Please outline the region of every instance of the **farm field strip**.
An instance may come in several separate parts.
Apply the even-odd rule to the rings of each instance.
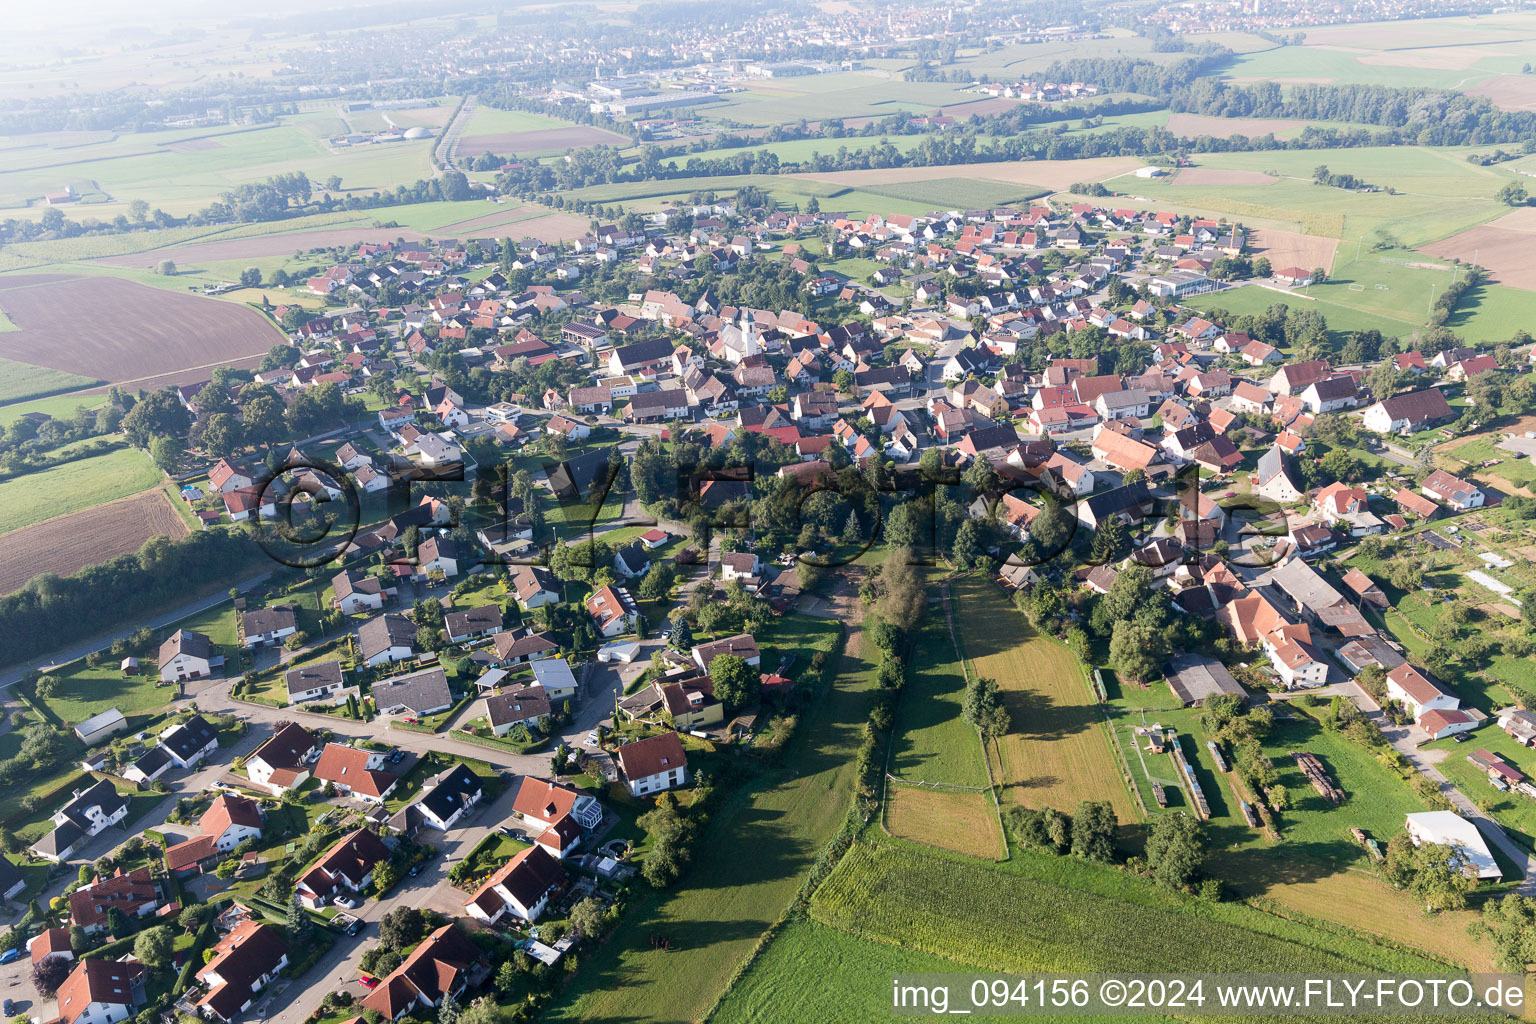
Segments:
[[[989,860],[1007,857],[1007,846],[1001,832],[997,812],[990,792],[969,792],[898,784],[891,781],[886,790],[886,824],[891,834],[900,838]]]
[[[736,968],[790,903],[820,849],[846,813],[852,797],[855,769],[852,760],[874,688],[873,667],[855,649],[845,653],[833,685],[805,712],[784,764],[715,811],[682,884],[676,890],[639,897],[601,949],[585,958],[579,980],[548,1016],[548,1020],[690,1022],[700,1018],[726,989]],[[831,650],[839,627],[834,621],[795,615],[779,620],[774,632],[757,638],[770,649],[779,646],[773,635],[782,631],[784,649],[806,654],[813,650]],[[669,952],[647,949],[646,934],[670,935],[675,945]]]
[[[864,938],[810,920],[791,920],[781,928],[768,947],[708,1017],[709,1024],[825,1024],[830,1021],[878,1021],[891,1013],[890,979],[899,974],[947,974],[976,969],[972,964]],[[1171,1019],[1146,1014],[1123,1018],[1109,1015],[1094,1018],[1107,1024],[1133,1020],[1141,1024],[1163,1024]],[[969,1014],[967,1021],[1002,1021],[1016,1018],[985,1014]],[[829,977],[838,979],[835,986],[824,983]]]
[[[892,844],[857,842],[811,899],[812,920],[862,937],[929,954],[959,958],[988,971],[1240,971],[1262,962],[1268,970],[1339,971],[1426,968],[1430,962],[1416,955],[1282,921],[1246,907],[1219,904],[1207,907],[1153,890],[1151,882],[1130,878],[1112,868],[1083,864],[1037,865],[1032,854],[999,866]],[[1061,871],[1060,881],[1031,877],[1036,872]]]
[[[3,279],[11,286],[0,292],[0,304],[22,330],[0,334],[0,356],[85,376],[117,382],[156,379],[196,382],[203,367],[245,359],[257,359],[285,336],[262,315],[247,307],[153,288],[115,277],[49,279],[49,275],[37,275],[38,281],[21,275]]]
[[[1005,804],[1015,802],[1034,807],[1049,806],[1071,813],[1082,800],[1109,800],[1121,821],[1137,821],[1141,815],[1130,793],[1077,657],[1062,644],[1034,633],[986,577],[968,576],[951,585],[956,607],[966,611],[956,615],[962,649],[974,675],[995,678],[1012,723],[1009,733],[993,744],[998,753],[995,774]]]
[[[65,576],[118,555],[137,551],[150,536],[163,535],[178,539],[191,531],[186,523],[171,505],[163,490],[157,489],[54,518],[0,535],[0,594],[13,592],[26,584],[30,579],[45,572]]]
[[[144,452],[132,447],[65,463],[0,482],[0,535],[56,517],[65,515],[157,486],[164,477]]]

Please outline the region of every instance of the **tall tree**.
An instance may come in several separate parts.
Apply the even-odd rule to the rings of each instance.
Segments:
[[[1205,836],[1202,822],[1182,811],[1173,811],[1156,818],[1146,843],[1145,854],[1147,864],[1157,882],[1167,888],[1179,890],[1188,889],[1199,875],[1205,854]]]

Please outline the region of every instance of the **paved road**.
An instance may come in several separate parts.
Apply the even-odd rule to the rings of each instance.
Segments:
[[[128,828],[117,827],[109,828],[85,844],[68,863],[68,868],[46,886],[38,901],[44,906],[77,879],[78,868],[110,852],[132,836],[163,825],[178,798],[206,791],[213,782],[228,771],[229,763],[236,757],[249,753],[268,734],[263,730],[253,730],[234,745],[220,748],[214,755],[214,763],[191,772],[173,769],[164,779],[172,791],[147,812],[128,824]],[[37,1000],[29,979],[31,961],[24,957],[11,964],[0,966],[0,994],[15,999],[35,999],[36,1005],[25,1010],[37,1017],[44,1004],[51,1007],[54,1001]],[[50,1013],[41,1013],[42,1019],[49,1019]],[[187,831],[180,826],[172,826],[173,830]],[[187,702],[183,699],[177,704],[184,707]]]
[[[1486,840],[1491,843],[1522,872],[1524,877],[1519,887],[1521,894],[1536,895],[1536,860],[1510,839],[1500,825],[1489,817],[1442,773],[1419,749],[1418,744],[1426,739],[1426,735],[1415,727],[1383,728],[1384,733],[1395,748],[1407,758],[1419,772],[1434,782],[1451,803],[1454,810],[1475,824]]]
[[[1278,695],[1282,699],[1291,699],[1310,694],[1329,696],[1336,694],[1346,696],[1353,700],[1369,718],[1376,720],[1388,741],[1422,774],[1434,782],[1459,814],[1474,822],[1486,839],[1522,871],[1524,878],[1518,889],[1525,895],[1536,895],[1536,860],[1510,839],[1501,826],[1489,817],[1439,770],[1435,763],[1425,756],[1419,747],[1429,736],[1415,726],[1396,726],[1386,720],[1379,706],[1357,683],[1350,681],[1312,690],[1296,691]]]

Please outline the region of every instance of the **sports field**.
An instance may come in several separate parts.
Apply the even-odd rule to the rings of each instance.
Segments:
[[[1002,801],[1072,811],[1083,800],[1109,800],[1121,821],[1137,821],[1140,816],[1092,699],[1089,683],[1075,656],[1063,644],[1034,632],[987,578],[973,575],[956,580],[952,585],[962,649],[973,674],[996,679],[1011,720],[1011,730],[994,745],[994,774],[1003,791]]]
[[[0,482],[0,534],[54,517],[78,511],[144,490],[159,484],[164,477],[145,453],[137,449],[125,448],[102,455],[86,458]]]

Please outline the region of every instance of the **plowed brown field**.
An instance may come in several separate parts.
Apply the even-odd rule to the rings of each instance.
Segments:
[[[193,383],[208,379],[212,367],[258,357],[285,338],[277,328],[253,309],[204,297],[160,289],[115,277],[60,277],[56,275],[22,275],[4,278],[0,306],[20,330],[0,333],[0,356],[117,383],[154,379],[158,383]]]
[[[191,531],[163,491],[157,488],[97,507],[48,520],[0,536],[0,593],[10,593],[23,587],[32,577],[46,572],[64,576],[117,555],[137,551],[148,538],[158,535],[180,538]]]

